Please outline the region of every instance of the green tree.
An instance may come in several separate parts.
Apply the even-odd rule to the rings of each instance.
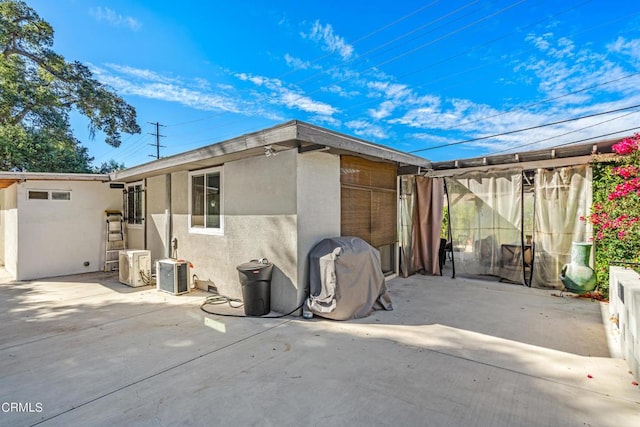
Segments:
[[[125,164],[123,163],[119,163],[113,159],[108,162],[104,162],[98,167],[94,167],[94,172],[97,173],[102,174],[106,174],[120,170],[125,169]]]
[[[90,157],[70,130],[69,113],[73,108],[88,118],[91,138],[98,131],[104,132],[106,144],[117,147],[121,144],[121,133],[140,133],[135,110],[109,88],[94,79],[90,70],[79,62],[67,62],[63,57],[52,50],[54,31],[50,24],[43,20],[24,1],[0,0],[0,152],[2,156],[0,167],[4,170],[16,170],[62,172],[91,172]]]

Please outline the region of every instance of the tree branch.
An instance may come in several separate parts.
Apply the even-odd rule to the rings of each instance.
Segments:
[[[11,118],[10,123],[10,124],[15,125],[21,122],[32,109],[35,105],[33,104],[27,104],[19,113]]]
[[[5,50],[5,57],[14,54],[23,56],[31,60],[37,64],[55,77],[64,82],[69,84],[69,80],[64,74],[57,71],[50,66],[44,59],[37,56],[29,52],[19,48],[14,44],[13,48],[8,46]]]

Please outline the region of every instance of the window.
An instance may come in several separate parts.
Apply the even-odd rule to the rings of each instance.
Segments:
[[[45,200],[49,199],[49,192],[47,191],[36,191],[30,190],[28,193],[28,198],[31,200]]]
[[[49,190],[28,190],[28,196],[27,196],[29,200],[56,200],[71,201],[71,191]]]
[[[198,171],[190,173],[189,191],[190,197],[190,231],[196,233],[223,234],[222,185],[222,177],[220,167],[203,171]]]
[[[124,191],[124,202],[125,222],[129,225],[139,225],[143,224],[144,218],[144,188],[142,182],[127,184]]]
[[[70,200],[70,192],[60,191],[52,191],[51,194],[51,199],[54,200]]]

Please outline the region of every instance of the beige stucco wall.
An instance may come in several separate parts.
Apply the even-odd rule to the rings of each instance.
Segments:
[[[147,230],[147,245],[146,249],[151,251],[152,258],[154,265],[156,260],[165,258],[166,222],[166,215],[165,211],[166,207],[166,179],[164,175],[146,179],[146,206],[145,219]]]
[[[104,209],[122,209],[122,190],[110,189],[108,183],[63,181],[28,181],[17,185],[17,205],[18,209],[17,226],[18,256],[16,278],[20,280],[103,270],[105,248],[105,230]],[[28,189],[38,189],[71,191],[71,201],[48,200],[27,200]]]
[[[298,261],[298,276],[299,286],[298,305],[302,302],[305,295],[304,290],[308,289],[308,255],[312,248],[321,240],[328,237],[340,237],[341,218],[340,203],[340,156],[319,152],[298,155],[297,168],[298,172],[297,191],[298,246],[297,251]]]
[[[226,163],[222,168],[224,235],[209,235],[190,232],[188,226],[189,192],[189,171],[172,173],[172,236],[178,239],[177,257],[191,261],[194,266],[191,272],[201,281],[213,282],[221,294],[236,298],[243,297],[236,266],[247,261],[264,257],[274,264],[272,283],[272,309],[281,312],[289,312],[303,300],[306,283],[306,258],[311,247],[321,238],[340,235],[339,158],[325,153],[298,154],[296,150],[288,150],[271,157],[261,156]],[[154,259],[164,257],[165,218],[164,214],[165,184],[164,175],[147,180],[147,240]]]
[[[2,260],[5,269],[11,276],[16,277],[18,260],[17,256],[18,252],[17,199],[16,200],[18,184],[13,184],[5,189],[1,190],[0,195],[2,199],[2,209],[0,213],[2,224],[2,232],[0,236],[2,236]]]
[[[272,282],[272,294],[295,294],[295,283],[297,279],[296,230],[296,150],[290,150],[271,157],[260,156],[227,163],[222,168],[222,177],[224,220],[224,235],[208,235],[188,232],[188,207],[189,199],[188,186],[189,172],[173,173],[172,181],[173,236],[178,239],[178,257],[192,262],[194,266],[192,272],[201,280],[213,281],[221,294],[236,298],[242,297],[236,266],[252,259],[266,257],[276,266]],[[271,306],[278,311],[283,308],[283,304],[274,298]]]

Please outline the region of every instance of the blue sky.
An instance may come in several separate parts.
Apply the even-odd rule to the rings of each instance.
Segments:
[[[629,0],[522,0],[326,1],[254,0],[214,1],[26,0],[56,30],[54,49],[68,60],[77,60],[89,65],[97,78],[111,87],[137,109],[142,135],[125,135],[120,149],[109,148],[100,134],[89,140],[86,120],[73,116],[74,131],[98,163],[114,159],[130,167],[153,159],[155,122],[161,123],[161,156],[167,156],[296,119],[406,151],[423,150],[415,153],[435,161],[550,147],[619,132],[619,136],[633,134],[627,129],[640,129],[640,108],[633,108],[536,129],[463,143],[459,142],[640,105],[640,2]]]

